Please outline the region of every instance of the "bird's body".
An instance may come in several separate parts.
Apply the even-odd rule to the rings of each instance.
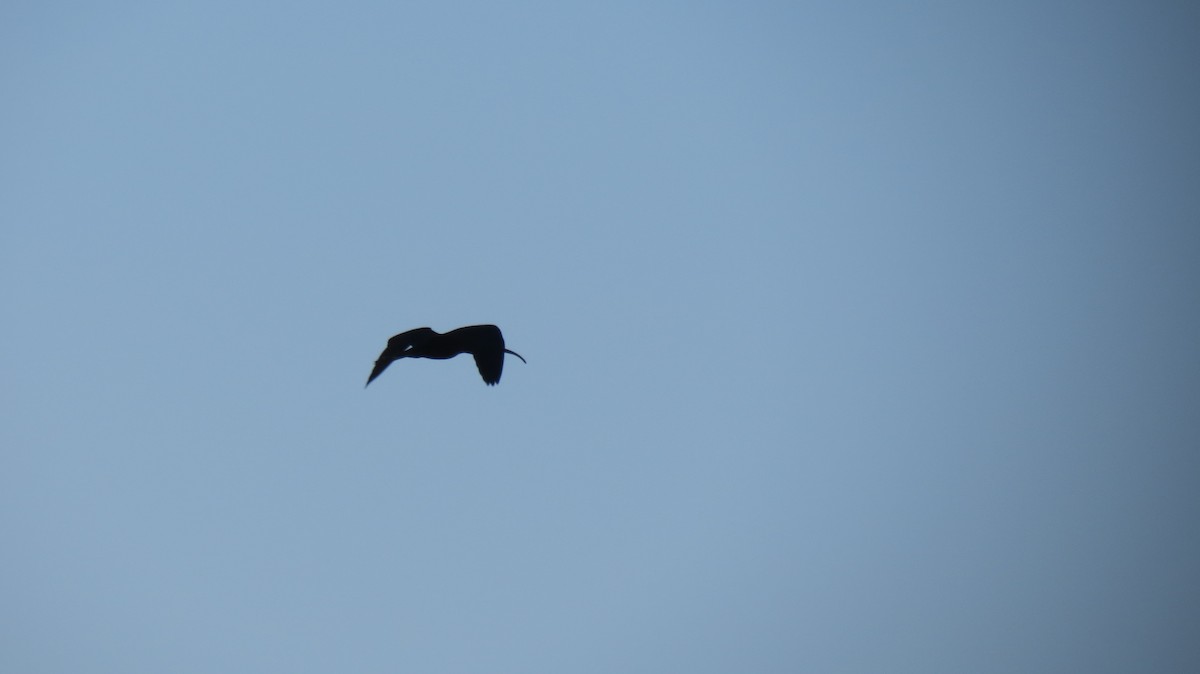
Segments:
[[[505,353],[511,354],[526,362],[519,354],[506,348],[500,329],[494,325],[477,325],[459,328],[443,334],[426,327],[410,330],[392,337],[378,359],[367,381],[367,386],[394,361],[406,357],[415,358],[448,359],[464,353],[473,355],[479,372],[486,384],[495,386],[501,378]]]

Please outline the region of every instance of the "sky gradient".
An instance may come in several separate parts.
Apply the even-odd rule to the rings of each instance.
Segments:
[[[1200,106],[1200,11],[1172,2],[345,3],[189,2],[9,2],[0,11],[0,278],[0,671],[28,673],[373,672],[913,672],[1195,672],[1200,664]],[[509,358],[499,387],[484,387],[470,359],[398,362],[364,391],[370,367],[391,334],[426,325],[440,331],[493,322],[529,364]]]

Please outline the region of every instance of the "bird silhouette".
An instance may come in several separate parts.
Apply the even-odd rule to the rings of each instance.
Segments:
[[[480,374],[487,385],[495,385],[500,381],[506,352],[526,362],[522,356],[506,348],[500,329],[494,325],[476,325],[463,327],[441,334],[427,327],[418,328],[398,334],[389,339],[387,346],[379,356],[367,381],[367,386],[384,371],[392,362],[404,358],[448,359],[464,353],[472,353]]]

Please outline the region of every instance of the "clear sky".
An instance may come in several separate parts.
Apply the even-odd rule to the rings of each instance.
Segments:
[[[72,3],[13,0],[0,10],[0,668],[15,673],[777,673],[1200,672],[1200,10],[1185,2],[295,2],[221,1]],[[362,386],[388,336],[423,325],[439,329],[494,322],[528,364],[509,358],[500,386],[485,387],[470,359],[399,361],[367,389]]]

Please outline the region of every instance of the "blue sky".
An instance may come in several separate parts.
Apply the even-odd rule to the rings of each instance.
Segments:
[[[0,333],[0,670],[16,672],[1186,672],[1200,667],[1200,534],[1196,482],[1200,469],[1200,118],[1198,12],[1182,3],[515,3],[13,2],[0,9],[0,289],[5,328]],[[390,335],[421,325],[441,329],[495,322],[528,365],[510,358],[500,386],[484,387],[469,359],[398,362],[364,391],[371,365]]]

